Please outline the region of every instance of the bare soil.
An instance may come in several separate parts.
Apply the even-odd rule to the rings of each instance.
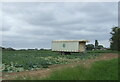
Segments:
[[[50,68],[46,68],[32,71],[27,71],[12,73],[3,73],[2,75],[2,79],[5,80],[13,80],[17,77],[22,77],[26,76],[33,77],[37,77],[41,78],[49,76],[52,72],[52,71],[60,69],[67,67],[73,67],[80,64],[86,66],[86,67],[90,67],[91,64],[96,61],[105,60],[109,60],[115,58],[119,57],[118,56],[118,54],[114,53],[103,53],[102,55],[94,59],[82,60],[80,60],[80,61],[69,64],[62,64],[52,65],[48,67]]]

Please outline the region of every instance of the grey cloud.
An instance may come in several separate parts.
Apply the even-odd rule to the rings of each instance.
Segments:
[[[3,19],[3,45],[5,46],[9,46],[17,48],[28,48],[39,47],[37,48],[44,47],[51,47],[51,42],[52,40],[65,39],[87,39],[91,41],[92,43],[96,39],[100,40],[103,44],[104,45],[108,47],[107,42],[109,45],[108,39],[109,41],[110,35],[109,33],[113,25],[117,25],[117,3],[101,3],[97,2],[77,3],[44,3],[40,2],[42,3],[4,3],[3,6],[3,14],[4,12]]]

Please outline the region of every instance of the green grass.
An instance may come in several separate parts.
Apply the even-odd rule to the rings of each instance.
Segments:
[[[110,60],[98,61],[94,63],[93,63],[91,67],[90,68],[86,68],[83,66],[79,66],[72,68],[67,68],[55,71],[50,75],[51,76],[44,79],[45,80],[118,80],[118,59],[114,59]]]
[[[89,53],[120,53],[120,51],[108,50],[95,50],[91,51],[86,51]]]

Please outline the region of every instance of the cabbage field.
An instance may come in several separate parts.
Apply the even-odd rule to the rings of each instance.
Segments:
[[[25,71],[34,70],[46,68],[49,68],[50,65],[57,64],[68,64],[74,62],[76,62],[80,60],[84,60],[92,58],[96,58],[96,57],[101,55],[97,53],[73,53],[70,55],[61,55],[57,52],[53,52],[50,50],[16,50],[14,51],[3,51],[2,54],[2,71],[5,72],[16,72]]]

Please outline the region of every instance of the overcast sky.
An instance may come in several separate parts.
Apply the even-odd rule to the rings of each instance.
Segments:
[[[116,2],[67,2],[58,2],[54,3],[50,2],[28,2],[18,3],[14,3],[10,2],[12,3],[3,3],[2,6],[2,18],[3,16],[2,23],[2,30],[1,30],[3,34],[2,46],[8,47],[19,48],[51,48],[51,41],[54,40],[79,40],[83,39],[91,41],[88,44],[93,43],[94,45],[94,40],[98,40],[100,45],[101,44],[105,46],[105,47],[109,47],[109,40],[111,36],[110,34],[111,28],[118,25],[118,3]]]

